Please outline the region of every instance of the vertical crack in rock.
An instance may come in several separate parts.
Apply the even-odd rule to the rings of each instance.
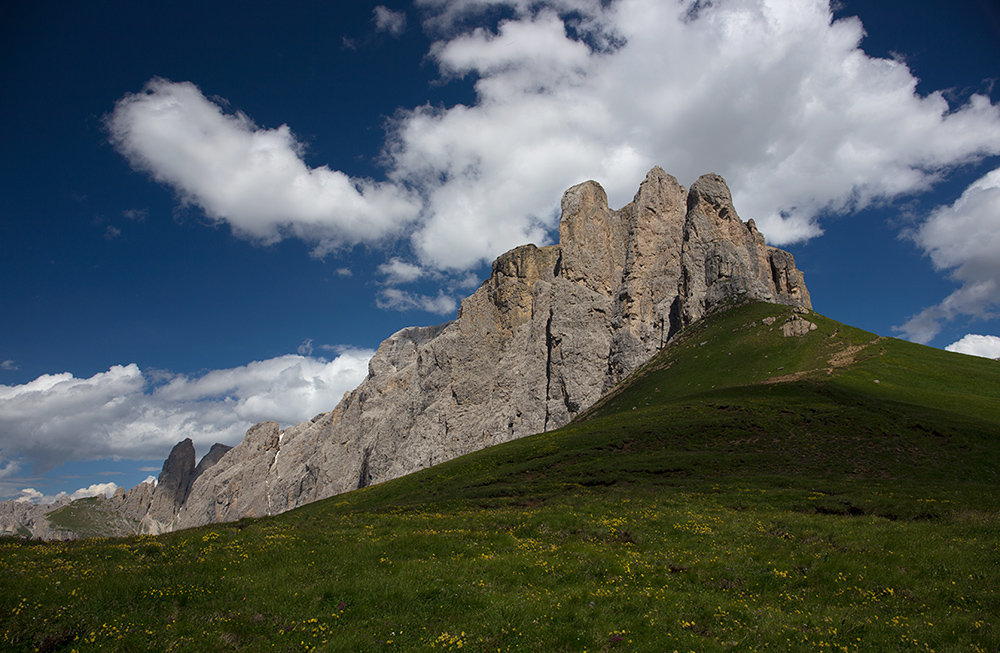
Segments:
[[[271,484],[270,480],[273,472],[273,474],[277,480],[278,474],[278,462],[281,451],[280,446],[283,433],[279,433],[273,458],[271,464],[266,472],[264,481],[265,487],[267,510],[268,516],[272,515]]]
[[[668,318],[669,324],[669,329],[666,335],[666,339],[661,342],[661,347],[667,343],[683,326],[682,311],[682,301],[679,294],[671,304]]]
[[[553,352],[555,345],[552,333],[552,328],[553,314],[550,308],[546,322],[545,329],[545,350],[546,354],[545,369],[545,393],[543,430],[549,430],[550,415],[549,406],[549,402],[552,396],[553,358]]]
[[[363,452],[357,483],[356,489],[362,489],[368,486],[370,482],[369,469],[369,462],[372,451],[372,447],[366,447]]]

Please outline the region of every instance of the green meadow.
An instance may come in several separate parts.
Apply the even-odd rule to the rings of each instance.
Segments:
[[[561,429],[493,447],[387,483],[335,497],[274,517],[208,526],[165,535],[50,543],[0,540],[0,649],[14,651],[881,651],[997,652],[1000,641],[1000,363],[882,338],[809,313],[818,328],[800,337],[783,337],[780,326],[794,314],[788,307],[752,303],[715,314],[682,333],[650,363],[578,420]],[[84,506],[73,513],[80,522],[100,511]]]

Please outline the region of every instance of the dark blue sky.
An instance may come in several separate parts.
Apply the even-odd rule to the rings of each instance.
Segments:
[[[822,18],[822,2],[800,2],[808,17],[787,10],[793,3],[727,0],[708,7],[690,25],[653,16],[670,3],[596,2],[508,3],[485,10],[474,2],[176,2],[6,3],[0,6],[0,118],[3,122],[0,202],[0,499],[30,486],[46,496],[109,480],[127,487],[142,479],[180,437],[193,436],[201,454],[214,439],[233,441],[246,422],[267,418],[260,396],[288,409],[273,417],[287,423],[331,408],[363,375],[364,360],[381,341],[403,326],[444,322],[487,273],[490,258],[521,242],[552,240],[561,190],[588,177],[605,184],[613,201],[627,202],[650,165],[660,164],[687,186],[702,172],[718,172],[728,178],[743,218],[755,218],[767,237],[795,254],[818,312],[883,335],[908,336],[942,348],[969,334],[999,336],[1000,265],[974,250],[1000,230],[1000,209],[989,182],[948,213],[970,187],[1000,166],[1000,7],[993,0],[838,2],[833,18],[859,17],[866,34],[857,53]],[[162,117],[141,101],[116,142],[109,126],[120,102],[158,78],[167,81],[142,97],[177,101],[185,81],[196,87],[203,116],[229,116],[212,147],[223,150],[286,124],[302,169],[328,169],[362,185],[365,179],[408,206],[375,235],[357,235],[356,224],[390,214],[373,191],[360,199],[359,217],[282,215],[252,236],[253,208],[236,208],[192,181],[172,178],[163,150],[139,139],[163,127]],[[208,155],[186,167],[214,176],[233,159]],[[286,386],[267,385],[254,360],[293,379]],[[701,130],[700,116],[719,114],[731,136]],[[909,74],[916,79],[913,92],[889,91]],[[939,91],[950,111],[935,115],[930,98]],[[889,71],[870,62],[879,57],[906,63]],[[662,111],[641,98],[663,96]],[[803,109],[809,97],[828,112]],[[237,112],[253,122],[232,128]],[[169,137],[185,146],[186,131]]]
[[[309,258],[309,246],[295,241],[264,248],[232,237],[226,227],[208,226],[200,211],[178,207],[173,192],[130,170],[128,163],[108,144],[103,119],[125,93],[139,91],[152,76],[191,81],[248,113],[262,126],[289,124],[308,146],[306,161],[313,166],[327,165],[355,176],[382,176],[377,160],[384,138],[384,122],[399,107],[463,96],[463,92],[431,85],[436,71],[420,62],[429,42],[416,27],[397,40],[373,34],[371,3],[314,3],[273,11],[247,11],[247,3],[173,3],[156,9],[126,2],[66,3],[18,5],[4,20],[3,73],[6,158],[0,188],[4,201],[4,237],[0,246],[4,312],[21,316],[2,325],[3,358],[15,360],[19,369],[5,373],[4,384],[25,382],[45,373],[68,371],[87,377],[115,362],[140,362],[140,366],[194,372],[292,352],[304,339],[336,334],[335,342],[371,347],[415,317],[394,312],[369,315],[375,304],[369,278],[359,275],[347,281],[335,274],[337,268],[368,269],[385,257],[361,247],[324,262]],[[358,39],[356,49],[344,48],[343,38]],[[125,218],[126,211],[139,211],[140,219]]]

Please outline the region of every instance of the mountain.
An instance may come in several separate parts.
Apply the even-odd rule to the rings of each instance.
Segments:
[[[459,506],[527,505],[532,507],[584,493],[616,488],[618,498],[645,496],[680,503],[692,493],[713,494],[720,485],[739,489],[751,485],[802,490],[793,512],[877,516],[892,521],[928,521],[952,513],[965,513],[990,525],[989,547],[996,546],[1000,475],[1000,362],[879,336],[799,308],[752,301],[724,305],[677,334],[666,347],[593,406],[563,428],[474,453],[421,472],[305,509],[300,514],[379,510],[398,515],[414,505],[432,511],[444,504]]]
[[[101,650],[315,650],[688,651],[994,651],[1000,641],[1000,438],[1000,363],[866,333],[804,309],[736,298],[679,331],[664,348],[593,406],[564,427],[486,448],[424,470],[276,515],[152,536],[42,544],[0,540],[0,639],[10,651]],[[68,527],[99,507],[76,502],[49,516]]]
[[[808,310],[812,304],[802,276],[789,253],[768,246],[752,221],[741,221],[722,177],[703,175],[687,190],[659,167],[650,170],[630,204],[613,211],[601,186],[591,180],[568,189],[563,196],[558,245],[524,245],[502,255],[494,262],[491,276],[462,304],[456,321],[437,326],[404,329],[384,341],[369,364],[369,377],[329,412],[282,431],[274,421],[253,426],[243,441],[196,475],[193,453],[183,442],[172,453],[141,517],[135,511],[147,503],[148,487],[140,486],[117,498],[145,532],[157,533],[204,524],[279,513],[329,496],[392,479],[481,448],[564,426],[654,355],[681,330],[723,304],[754,299]]]

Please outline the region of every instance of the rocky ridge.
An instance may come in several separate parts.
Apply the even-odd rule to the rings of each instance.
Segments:
[[[790,253],[768,246],[753,222],[740,220],[723,178],[713,174],[701,176],[688,190],[657,166],[648,173],[631,203],[613,211],[601,186],[591,180],[568,189],[563,196],[558,245],[523,245],[496,258],[490,276],[473,295],[463,300],[457,319],[441,326],[404,328],[384,341],[370,362],[368,378],[331,411],[282,431],[274,421],[252,426],[244,440],[195,474],[194,451],[182,443],[172,452],[141,516],[147,489],[135,488],[115,498],[137,518],[146,532],[160,532],[204,524],[279,513],[328,496],[382,482],[493,444],[563,426],[654,355],[676,332],[734,296],[812,308],[803,278]]]
[[[47,540],[57,540],[72,539],[73,535],[52,525],[47,518],[48,514],[69,504],[70,498],[64,496],[49,504],[34,504],[26,501],[10,500],[0,503],[0,534]]]

